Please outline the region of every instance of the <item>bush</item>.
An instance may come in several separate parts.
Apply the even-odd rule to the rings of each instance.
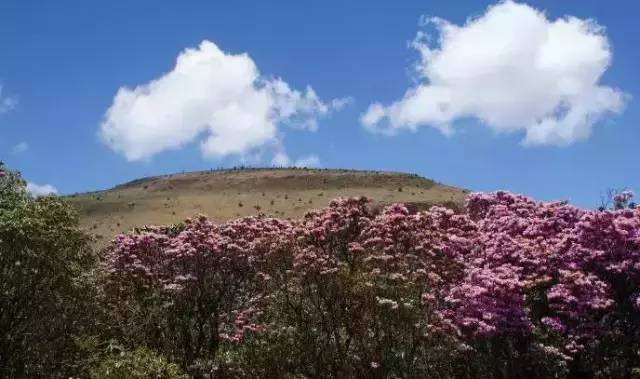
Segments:
[[[176,364],[169,362],[161,356],[146,348],[139,348],[133,351],[126,351],[107,357],[98,364],[97,367],[91,370],[91,378],[98,379],[170,379],[189,378],[180,369]]]
[[[271,236],[279,239],[286,224],[281,222],[265,223],[263,219],[247,218],[219,226],[211,223],[203,216],[187,221],[182,228],[150,228],[117,238],[107,256],[106,265],[108,275],[107,290],[110,300],[114,327],[128,346],[147,345],[169,356],[175,356],[185,370],[197,360],[215,360],[220,346],[239,343],[244,339],[245,334],[257,331],[259,327],[252,321],[257,312],[256,306],[263,298],[263,275],[258,271],[263,261],[260,239],[265,240]]]
[[[371,211],[365,198],[333,201],[325,210],[311,213],[292,225],[291,233],[292,246],[286,249],[282,259],[269,258],[272,301],[267,305],[263,337],[276,353],[267,367],[289,365],[288,372],[311,377],[387,377],[397,375],[421,377],[436,373],[440,353],[436,346],[445,346],[450,342],[438,335],[426,336],[430,324],[421,300],[423,292],[434,290],[437,284],[429,282],[428,276],[435,263],[444,277],[457,265],[445,256],[427,257],[430,246],[416,247],[426,234],[417,232],[420,225],[428,229],[427,220],[412,218],[402,206],[391,207],[377,217]],[[400,243],[389,249],[381,243],[386,239],[394,239]]]
[[[94,267],[95,258],[88,244],[88,237],[77,229],[77,217],[68,204],[56,197],[31,198],[28,194],[19,174],[0,167],[0,261],[0,377],[36,377],[46,372],[54,376],[77,372],[83,358],[76,342],[86,331],[93,312],[89,302],[92,296],[91,288],[86,285],[89,279],[86,274]]]

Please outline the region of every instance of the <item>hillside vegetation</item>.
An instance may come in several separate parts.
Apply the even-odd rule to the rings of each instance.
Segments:
[[[325,207],[332,198],[362,196],[374,199],[380,204],[401,202],[420,210],[427,209],[433,205],[443,205],[451,207],[461,207],[466,191],[411,174],[390,172],[372,171],[305,169],[243,169],[195,172],[144,178],[117,186],[109,190],[73,195],[67,199],[79,210],[81,225],[104,243],[117,233],[148,224],[159,225],[173,224],[198,214],[204,214],[218,222],[250,215],[262,214],[284,218],[297,218],[310,210]]]

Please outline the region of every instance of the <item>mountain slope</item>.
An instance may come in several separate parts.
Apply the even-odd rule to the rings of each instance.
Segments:
[[[144,178],[120,185],[108,190],[68,196],[68,200],[78,208],[82,225],[100,240],[110,239],[116,233],[129,230],[137,226],[175,223],[200,213],[205,214],[217,221],[261,213],[279,217],[297,217],[312,209],[323,207],[332,199],[338,197],[367,196],[382,204],[397,202],[408,203],[418,209],[425,209],[436,204],[456,207],[462,204],[466,191],[434,182],[416,175],[390,172],[341,170],[299,169],[244,169],[195,172]]]

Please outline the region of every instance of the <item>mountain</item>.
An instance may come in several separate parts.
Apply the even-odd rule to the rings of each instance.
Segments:
[[[441,184],[413,174],[392,172],[293,168],[237,169],[183,173],[138,179],[107,190],[71,195],[67,198],[78,210],[82,226],[104,243],[116,234],[142,225],[159,225],[175,223],[198,214],[205,214],[217,222],[244,216],[260,214],[279,217],[299,217],[309,210],[326,206],[330,200],[339,197],[367,196],[380,205],[397,202],[405,203],[414,210],[422,210],[438,204],[458,209],[463,203],[466,190]]]

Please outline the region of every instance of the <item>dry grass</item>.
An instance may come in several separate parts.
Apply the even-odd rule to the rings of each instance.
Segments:
[[[309,210],[326,206],[331,199],[338,197],[367,196],[383,204],[397,202],[410,203],[421,210],[437,203],[452,206],[461,205],[466,192],[458,188],[442,185],[415,175],[399,173],[367,171],[299,169],[247,169],[197,172],[145,178],[121,185],[109,190],[69,196],[69,201],[76,206],[79,212],[82,226],[96,236],[100,245],[115,234],[148,224],[172,224],[198,214],[205,214],[217,222],[239,217],[260,214],[281,217],[299,217]]]

